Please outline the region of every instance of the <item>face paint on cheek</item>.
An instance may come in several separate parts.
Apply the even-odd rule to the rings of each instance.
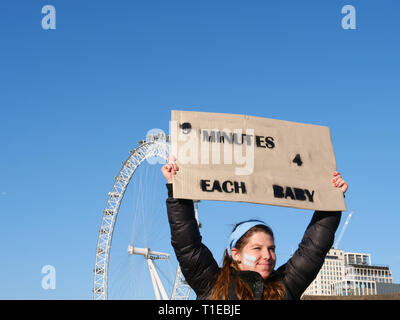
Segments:
[[[254,267],[255,263],[254,262],[256,261],[256,257],[253,256],[246,253],[244,253],[243,265],[244,264],[248,266],[253,267]]]

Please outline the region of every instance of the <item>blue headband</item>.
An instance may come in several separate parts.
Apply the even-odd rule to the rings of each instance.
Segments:
[[[232,233],[229,238],[228,242],[227,249],[229,256],[231,256],[231,249],[236,246],[237,241],[245,234],[248,230],[257,225],[262,225],[267,226],[264,222],[256,220],[252,220],[252,221],[245,222],[240,224]]]

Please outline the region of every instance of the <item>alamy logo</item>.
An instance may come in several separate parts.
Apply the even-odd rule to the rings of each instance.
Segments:
[[[46,15],[42,18],[41,25],[44,30],[52,30],[56,29],[56,11],[54,6],[50,5],[46,5],[42,7],[42,14],[44,14]]]
[[[356,29],[356,10],[354,6],[350,5],[344,5],[342,9],[342,14],[346,14],[342,19],[341,24],[343,29],[347,30],[350,29]]]
[[[249,175],[253,173],[254,167],[254,159],[255,147],[267,149],[273,149],[275,145],[273,136],[261,136],[255,134],[254,129],[234,129],[230,128],[220,129],[203,128],[193,129],[191,123],[185,122],[178,125],[176,121],[170,121],[170,131],[172,139],[172,154],[177,156],[181,164],[217,164],[236,165],[235,170],[235,175]]]
[[[53,289],[53,290],[56,289],[56,271],[54,266],[50,265],[46,265],[42,267],[41,272],[43,274],[45,274],[46,275],[42,278],[41,285],[44,290]]]

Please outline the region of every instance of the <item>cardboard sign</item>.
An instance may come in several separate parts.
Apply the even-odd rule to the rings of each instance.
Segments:
[[[248,202],[306,209],[330,211],[346,211],[342,190],[331,185],[332,174],[336,169],[336,164],[329,127],[250,116],[229,114],[182,111],[173,110],[171,116],[171,141],[172,153],[176,158],[180,169],[173,179],[173,198]]]

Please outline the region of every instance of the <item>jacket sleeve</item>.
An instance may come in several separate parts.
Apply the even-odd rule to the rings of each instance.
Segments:
[[[285,265],[280,268],[284,275],[283,281],[290,293],[293,299],[300,299],[302,294],[316,277],[324,262],[326,255],[333,245],[334,237],[336,231],[339,225],[341,217],[341,211],[328,212],[322,211],[315,211],[311,221],[306,230],[297,250]]]
[[[198,298],[207,296],[209,292],[215,277],[219,270],[218,265],[209,249],[203,244],[197,221],[195,217],[193,200],[181,199],[177,199],[173,198],[172,188],[172,184],[167,184],[168,192],[168,198],[166,201],[168,217],[171,233],[171,243],[173,247],[182,272],[187,282],[195,292]]]

